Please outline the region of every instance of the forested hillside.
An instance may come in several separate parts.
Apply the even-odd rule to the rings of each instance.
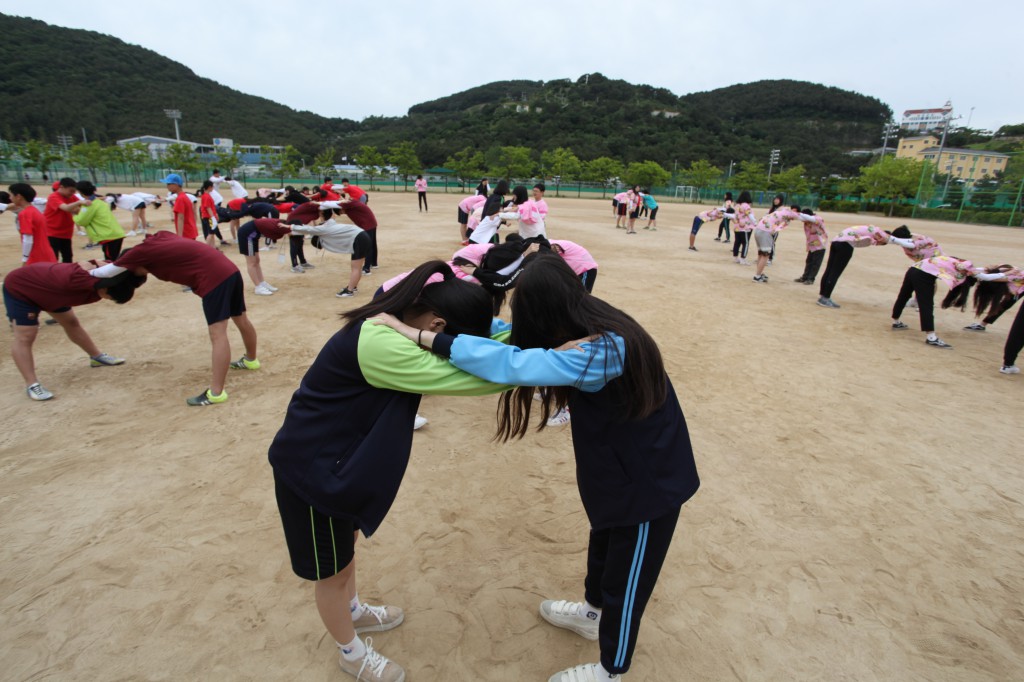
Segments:
[[[184,112],[182,134],[186,139],[207,143],[214,137],[228,137],[244,144],[291,144],[307,155],[334,146],[338,155],[352,158],[363,144],[385,149],[401,141],[412,141],[420,160],[427,166],[441,165],[457,151],[470,147],[483,152],[507,145],[528,147],[536,153],[565,146],[583,160],[606,156],[625,162],[652,160],[671,170],[704,158],[724,169],[733,161],[755,160],[765,164],[771,149],[780,149],[783,167],[804,164],[810,177],[853,172],[864,162],[846,154],[850,149],[880,146],[882,123],[892,113],[876,98],[820,85],[793,81],[764,81],[679,97],[668,90],[589,74],[575,80],[495,82],[411,107],[406,117],[370,117],[360,122],[295,111],[278,103],[229,89],[149,50],[95,32],[58,28],[39,21],[0,14],[0,58],[5,67],[0,74],[0,137],[10,140],[42,139],[53,142],[59,134],[72,134],[78,142],[83,126],[91,139],[108,145],[117,139],[146,133],[169,135],[174,128],[162,110],[176,107]]]

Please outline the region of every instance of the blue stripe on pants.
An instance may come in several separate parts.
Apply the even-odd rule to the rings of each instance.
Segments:
[[[615,660],[616,667],[624,665],[629,643],[629,636],[637,586],[639,580],[645,552],[650,522],[645,522],[639,525],[637,542],[634,552],[633,560],[628,579],[622,618],[620,622],[620,629],[618,649]]]

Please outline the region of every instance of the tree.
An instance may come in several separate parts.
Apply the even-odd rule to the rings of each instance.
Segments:
[[[111,153],[97,142],[86,142],[72,146],[69,150],[67,159],[69,164],[74,167],[87,170],[94,184],[98,184],[97,173],[98,169],[107,165],[111,159]]]
[[[632,185],[638,185],[649,189],[655,186],[663,186],[667,184],[671,176],[670,172],[665,169],[659,164],[653,161],[645,161],[643,162],[633,162],[628,165],[625,172],[625,178],[627,182]]]
[[[755,161],[744,161],[740,163],[740,169],[730,179],[728,185],[731,189],[748,190],[755,190],[766,189],[768,184],[768,180],[766,171],[763,165]]]
[[[240,154],[237,147],[233,146],[226,149],[220,148],[215,155],[214,164],[214,168],[222,171],[227,176],[232,176],[241,164]]]
[[[358,154],[355,158],[356,165],[369,177],[371,190],[374,187],[373,182],[375,177],[382,177],[386,164],[386,160],[383,154],[374,146],[365,145],[360,147]]]
[[[583,164],[582,178],[587,181],[602,183],[602,196],[604,196],[607,188],[616,185],[620,177],[624,173],[622,164],[616,160],[609,157],[599,157]]]
[[[473,182],[484,174],[484,157],[482,153],[473,149],[472,147],[467,147],[448,157],[444,164],[452,169],[463,186],[468,182]]]
[[[534,164],[530,157],[531,152],[530,148],[519,146],[501,146],[491,161],[491,173],[496,176],[504,178],[510,182],[513,178],[528,178],[532,175]]]
[[[313,160],[311,169],[313,173],[321,178],[329,176],[333,173],[335,161],[337,154],[336,147],[330,146],[320,152]]]
[[[915,195],[922,173],[922,162],[909,158],[886,157],[876,164],[863,167],[861,171],[860,183],[868,197],[891,199],[889,215],[892,215],[896,203],[903,198],[908,198]]]
[[[277,177],[282,185],[287,177],[296,175],[300,169],[301,156],[298,150],[290,144],[281,149],[273,149],[267,146],[261,147],[261,154],[268,160],[264,162],[268,171],[273,177]]]
[[[707,160],[703,159],[691,162],[690,167],[683,173],[684,181],[698,189],[698,200],[700,196],[699,191],[709,186],[721,177],[722,172],[718,167],[714,166]]]
[[[193,148],[185,144],[179,143],[175,143],[167,146],[162,157],[164,165],[174,171],[180,171],[183,176],[187,184],[189,173],[194,173],[202,169],[198,156]]]
[[[422,172],[422,165],[417,155],[415,147],[412,142],[407,141],[403,141],[389,147],[388,160],[391,166],[395,167],[397,173],[402,177],[405,184],[404,190],[407,190],[408,176]]]
[[[570,181],[578,178],[582,169],[581,160],[568,148],[560,147],[550,151],[544,151],[541,156],[541,164],[547,174],[551,175],[555,182],[556,190],[557,197],[561,181]]]
[[[777,173],[771,178],[771,187],[787,195],[800,194],[804,194],[808,192],[810,187],[810,183],[805,176],[806,170],[803,165],[798,165]]]
[[[144,164],[152,158],[148,146],[143,143],[136,141],[127,144],[120,148],[120,152],[121,160],[128,166],[132,173],[133,179],[133,184],[141,184],[141,172]]]
[[[38,169],[41,174],[46,174],[53,164],[55,162],[62,159],[63,155],[52,146],[38,140],[28,140],[21,149],[19,154],[25,167],[32,167]]]

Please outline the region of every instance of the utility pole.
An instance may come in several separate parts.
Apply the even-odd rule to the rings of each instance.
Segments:
[[[174,121],[175,133],[176,140],[180,142],[181,138],[180,139],[179,121],[182,117],[181,111],[176,109],[165,109],[164,112],[166,116]]]
[[[63,146],[65,153],[68,153],[68,148],[69,144],[73,144],[73,136],[62,134],[57,136],[57,141]]]
[[[780,153],[780,149],[772,149],[771,152],[769,162],[768,179],[770,179],[772,172],[773,166],[779,163]]]

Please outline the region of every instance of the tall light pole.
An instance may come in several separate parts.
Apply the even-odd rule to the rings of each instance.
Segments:
[[[768,179],[770,179],[772,172],[773,166],[779,163],[780,153],[780,149],[773,149],[770,154],[768,175]]]
[[[941,164],[941,157],[950,123],[954,120],[961,118],[960,116],[952,117],[952,108],[946,115],[943,127],[943,133],[941,138],[939,150],[936,161],[937,161],[936,169],[938,169]],[[934,180],[934,173],[933,178]]]
[[[887,152],[887,145],[889,137],[895,134],[899,130],[899,126],[895,121],[891,120],[884,124],[883,131],[883,146],[881,156],[883,160]]]
[[[180,142],[181,138],[180,139],[179,121],[182,117],[181,111],[176,109],[165,109],[164,112],[166,116],[174,121],[176,140]]]
[[[64,148],[65,153],[67,153],[69,144],[73,144],[73,136],[62,134],[57,136],[58,143],[62,144]]]

